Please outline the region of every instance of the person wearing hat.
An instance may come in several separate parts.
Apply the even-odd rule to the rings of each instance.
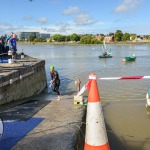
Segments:
[[[54,66],[50,66],[50,72],[51,78],[50,85],[52,88],[52,90],[58,94],[58,99],[56,100],[60,100],[60,94],[59,90],[60,82],[59,75],[57,71],[55,71]]]

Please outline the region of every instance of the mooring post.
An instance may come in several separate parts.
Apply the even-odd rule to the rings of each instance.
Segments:
[[[77,80],[77,92],[81,91],[80,90],[80,88],[81,82],[79,78]]]

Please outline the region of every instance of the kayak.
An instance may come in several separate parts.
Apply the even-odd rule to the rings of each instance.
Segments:
[[[99,58],[112,58],[112,56],[111,55],[107,55],[103,56],[105,55],[100,55]]]

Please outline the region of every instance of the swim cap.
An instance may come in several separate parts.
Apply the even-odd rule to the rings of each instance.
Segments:
[[[50,69],[53,70],[54,70],[54,66],[50,66]]]

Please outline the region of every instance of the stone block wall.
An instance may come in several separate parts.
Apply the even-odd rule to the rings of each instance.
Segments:
[[[38,94],[43,90],[46,88],[47,84],[45,68],[45,61],[43,60],[33,60],[35,61],[30,60],[29,62],[20,62],[20,65],[11,67],[11,71],[6,71],[7,70],[5,66],[5,70],[4,73],[1,73],[0,80],[0,105],[8,103],[12,101],[21,99],[25,98]]]

